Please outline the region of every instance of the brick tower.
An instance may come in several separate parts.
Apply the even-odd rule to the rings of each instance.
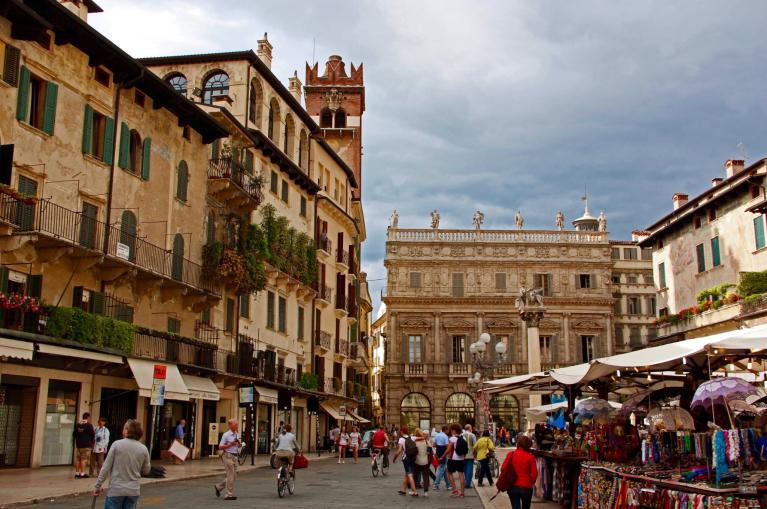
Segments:
[[[354,192],[354,199],[360,200],[362,182],[361,176],[362,142],[361,136],[362,126],[362,118],[365,108],[365,93],[362,63],[357,67],[351,64],[350,76],[347,74],[342,57],[337,55],[331,55],[325,65],[324,75],[320,76],[317,62],[311,68],[307,62],[304,91],[307,111],[322,128],[322,134],[327,142],[353,170],[359,186]]]

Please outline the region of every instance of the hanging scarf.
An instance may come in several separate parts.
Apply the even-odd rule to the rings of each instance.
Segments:
[[[714,431],[713,444],[713,462],[716,473],[716,482],[718,485],[721,481],[721,476],[729,471],[728,469],[726,452],[725,437],[724,431]]]

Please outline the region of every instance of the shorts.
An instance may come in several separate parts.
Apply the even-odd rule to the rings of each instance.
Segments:
[[[292,465],[294,461],[295,457],[295,452],[286,450],[278,450],[274,452],[276,460],[284,459],[288,459],[289,465]]]
[[[407,458],[403,458],[402,462],[405,472],[405,474],[410,475],[414,474],[414,466],[413,461]]]
[[[449,473],[454,473],[459,472],[463,473],[465,470],[465,460],[457,460],[449,459],[447,467]]]
[[[76,459],[79,461],[89,461],[90,459],[92,449],[90,448],[76,448]]]

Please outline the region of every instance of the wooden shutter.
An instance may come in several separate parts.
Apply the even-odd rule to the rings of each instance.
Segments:
[[[234,321],[235,303],[233,299],[226,298],[226,308],[225,327],[228,332],[232,332],[234,329]]]
[[[177,198],[183,201],[187,201],[188,174],[188,167],[186,162],[183,159],[179,164],[178,170],[177,191]]]
[[[409,363],[409,349],[408,336],[407,334],[403,334],[402,339],[402,362],[405,363]]]
[[[220,140],[218,139],[211,144],[211,159],[218,159],[219,157],[220,144]]]
[[[84,291],[84,287],[80,286],[74,286],[73,289],[73,294],[72,307],[80,309],[82,308],[82,303]]]
[[[175,280],[180,281],[183,279],[184,251],[184,240],[182,234],[176,234],[174,238],[172,252],[171,277]]]
[[[28,231],[33,228],[35,221],[35,216],[36,204],[18,203],[16,210],[16,223],[22,231]],[[19,176],[18,183],[18,190],[20,194],[31,196],[36,196],[38,184],[35,180],[23,176]]]
[[[128,170],[130,166],[130,130],[126,122],[121,122],[119,144],[118,165],[121,169]]]
[[[553,294],[553,274],[545,274],[545,279],[546,285],[544,295],[547,296],[552,296]]]
[[[43,124],[43,131],[49,135],[54,135],[54,130],[57,105],[58,84],[51,82],[46,82]]]
[[[115,119],[110,117],[105,117],[104,143],[103,144],[104,149],[103,162],[110,165],[113,163],[114,157],[115,128]]]
[[[93,314],[103,315],[105,310],[105,294],[97,292],[92,292],[91,295],[90,309]]]
[[[27,296],[36,298],[40,299],[42,295],[42,285],[43,275],[31,275],[27,277],[26,292]]]
[[[31,75],[30,71],[26,66],[22,66],[21,68],[17,99],[17,119],[25,122],[28,118],[30,85]]]
[[[96,231],[96,220],[98,212],[97,207],[86,202],[83,202],[80,227],[80,245],[92,249],[95,247]]]
[[[14,144],[6,144],[4,145],[0,145],[0,184],[11,186],[13,165]]]
[[[3,74],[3,80],[7,83],[13,86],[18,86],[19,82],[19,69],[21,52],[20,49],[12,46],[6,45],[5,50],[5,54]]]
[[[82,146],[82,154],[92,154],[92,140],[93,118],[93,108],[88,104],[86,103],[84,113],[83,131]]]
[[[150,176],[151,145],[151,138],[146,137],[143,141],[143,147],[142,156],[143,156],[141,172],[142,179],[149,180]]]

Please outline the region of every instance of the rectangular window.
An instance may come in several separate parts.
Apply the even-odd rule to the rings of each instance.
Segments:
[[[495,276],[495,286],[497,290],[505,290],[507,287],[507,274],[502,272],[500,273],[496,273]]]
[[[620,259],[620,249],[618,248],[612,248],[611,253],[611,258],[616,260]]]
[[[167,322],[167,332],[174,334],[180,334],[181,330],[181,322],[178,318],[168,317]]]
[[[637,275],[627,275],[627,284],[630,284],[635,285],[638,283],[638,279]]]
[[[641,314],[641,301],[639,297],[628,297],[628,314],[633,315],[637,315]]]
[[[704,244],[698,244],[696,247],[697,269],[697,272],[700,273],[704,272],[706,270],[705,257],[705,253]]]
[[[463,273],[453,273],[452,278],[452,297],[464,297],[464,282]]]
[[[624,259],[629,260],[637,260],[637,252],[635,248],[631,247],[629,248],[624,248]]]
[[[764,214],[754,218],[753,222],[754,224],[754,232],[756,249],[758,250],[765,247],[765,218]]]
[[[135,104],[140,107],[144,109],[146,102],[146,98],[145,94],[137,89],[135,91],[134,100]]]
[[[711,239],[712,263],[712,267],[717,267],[721,265],[720,250],[719,241],[719,237],[715,237]]]
[[[225,320],[225,330],[230,333],[234,332],[235,316],[235,300],[228,298],[226,299]]]
[[[702,220],[701,221],[701,216],[695,216],[693,219],[693,223],[694,229],[698,229],[701,228]]]
[[[643,248],[641,251],[641,259],[645,261],[651,261],[652,259],[652,248]]]
[[[587,289],[592,288],[592,284],[591,275],[589,274],[580,274],[578,279],[579,283],[579,288],[583,289]]]
[[[410,272],[410,287],[413,288],[421,288],[421,272]]]
[[[408,345],[409,349],[408,354],[408,359],[410,363],[422,363],[422,335],[410,335],[408,338]]]
[[[465,363],[465,349],[466,337],[462,335],[457,335],[452,337],[452,363]]]
[[[186,125],[182,127],[182,137],[187,140],[191,140],[191,131],[190,126]]]
[[[297,337],[300,341],[304,339],[304,332],[305,312],[303,307],[299,306],[297,310]]]
[[[548,297],[553,295],[553,286],[552,284],[553,278],[552,274],[534,274],[534,288],[543,288],[543,295]]]
[[[301,195],[300,200],[300,214],[303,218],[307,216],[307,201],[305,197]]]
[[[250,296],[249,294],[239,296],[240,302],[240,316],[244,318],[249,318]]]
[[[91,145],[91,155],[98,159],[104,160],[104,137],[106,126],[106,117],[99,112],[93,111],[92,122]]]
[[[272,292],[267,292],[267,306],[266,327],[273,330],[275,327],[275,294]]]
[[[717,217],[717,213],[716,209],[712,207],[708,211],[708,221],[711,222],[715,221]]]
[[[108,70],[102,67],[98,66],[94,70],[94,77],[95,81],[100,84],[107,88],[111,86],[111,75]]]
[[[593,335],[580,335],[581,345],[581,350],[582,362],[585,363],[589,362],[595,358],[595,339]]]
[[[287,180],[283,180],[282,182],[281,191],[281,198],[283,202],[288,203],[289,199],[289,185]]]
[[[542,363],[552,363],[551,339],[551,335],[542,335],[539,337],[540,355],[540,359]]]
[[[278,176],[276,172],[272,171],[271,173],[270,188],[271,192],[275,194],[277,194],[278,190],[278,182],[279,180]]]
[[[658,266],[659,281],[659,285],[660,289],[662,289],[667,288],[666,279],[665,267],[665,263],[660,263]]]
[[[28,82],[29,98],[28,96],[27,115],[23,120],[33,127],[43,130],[43,121],[45,109],[45,98],[46,82],[35,76],[30,76]]]
[[[648,300],[648,314],[652,316],[655,316],[657,309],[656,298],[654,297],[649,297]]]
[[[279,297],[278,306],[278,329],[280,333],[286,333],[286,309],[287,305],[285,297]]]
[[[211,320],[210,309],[206,309],[201,312],[200,317],[200,321],[202,324],[209,325],[211,324]]]
[[[632,346],[642,346],[643,343],[641,335],[641,331],[639,327],[633,326],[629,328],[629,341]]]
[[[616,344],[621,345],[625,343],[624,335],[624,331],[622,326],[616,326],[614,331],[615,341]]]
[[[617,316],[622,314],[622,299],[618,296],[617,299],[614,305],[614,312]]]
[[[612,283],[615,284],[621,284],[621,279],[620,275],[613,275],[611,278]]]

